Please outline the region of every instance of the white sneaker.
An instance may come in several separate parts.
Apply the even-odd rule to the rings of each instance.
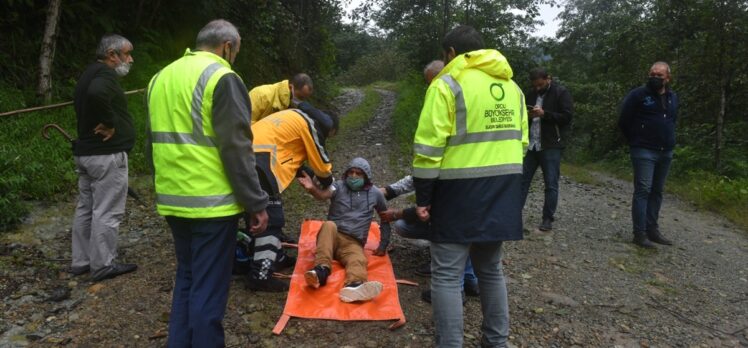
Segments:
[[[381,282],[375,281],[369,281],[360,284],[354,285],[352,284],[341,289],[339,295],[340,299],[344,302],[367,301],[372,299],[380,294],[383,286]]]

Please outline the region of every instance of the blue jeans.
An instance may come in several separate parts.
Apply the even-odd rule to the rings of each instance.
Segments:
[[[225,220],[212,220],[190,219],[167,216],[166,220],[171,228],[174,241],[177,263],[176,279],[173,294],[169,326],[168,347],[224,347],[224,330],[222,324],[227,303],[233,261],[238,223],[239,216]]]
[[[430,234],[429,229],[429,224],[424,222],[410,223],[405,222],[402,218],[394,222],[394,231],[404,238],[413,239],[428,239]],[[477,284],[478,282],[476,275],[475,275],[473,266],[470,258],[468,257],[465,264],[465,268],[460,283],[464,285],[464,283]]]
[[[507,291],[501,263],[501,242],[488,242],[467,244],[431,243],[432,269],[432,276],[431,287],[433,314],[436,330],[436,347],[463,347],[463,308],[459,285],[460,279],[467,258],[473,260],[478,279],[483,320],[481,328],[482,332],[481,346],[494,347],[504,347],[507,341],[509,326],[509,317]]]
[[[632,212],[633,230],[635,234],[642,234],[646,232],[658,230],[658,223],[659,213],[662,202],[662,196],[666,179],[672,159],[673,150],[662,151],[649,149],[638,147],[630,147],[630,155],[634,171],[634,192],[632,202]]]
[[[560,170],[560,166],[562,150],[553,148],[554,149],[546,149],[539,151],[527,151],[523,163],[522,200],[523,207],[527,198],[532,180],[537,169],[540,166],[543,172],[544,186],[543,220],[548,219],[553,221],[558,202],[558,198]]]

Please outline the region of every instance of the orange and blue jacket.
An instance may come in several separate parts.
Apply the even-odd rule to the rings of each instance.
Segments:
[[[332,174],[332,163],[324,147],[324,141],[319,134],[317,122],[302,111],[297,109],[287,109],[272,114],[251,125],[251,129],[254,136],[253,145],[254,153],[270,153],[270,167],[278,185],[278,192],[282,192],[289,186],[296,176],[297,172],[306,161],[318,178],[330,178]]]

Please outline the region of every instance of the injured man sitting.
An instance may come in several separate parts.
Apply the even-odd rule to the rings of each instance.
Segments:
[[[379,295],[382,290],[382,283],[377,281],[367,281],[367,260],[364,250],[374,212],[382,212],[387,209],[384,195],[372,183],[371,167],[364,158],[354,158],[347,167],[342,179],[335,182],[324,191],[317,187],[310,177],[305,174],[296,180],[312,195],[319,200],[330,199],[328,220],[323,223],[317,236],[317,243],[315,255],[315,267],[305,273],[305,279],[308,285],[315,288],[325,285],[331,272],[333,259],[338,261],[344,266],[346,274],[343,288],[340,291],[339,296],[342,302],[368,301]],[[391,232],[389,223],[381,222],[381,241],[373,255],[385,256]]]

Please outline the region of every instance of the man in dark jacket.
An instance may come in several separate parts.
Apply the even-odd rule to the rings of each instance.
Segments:
[[[113,262],[117,256],[117,238],[119,225],[124,214],[128,182],[128,153],[134,145],[135,135],[132,118],[128,111],[126,98],[118,79],[128,73],[133,60],[131,53],[134,46],[125,38],[118,35],[107,35],[102,38],[96,52],[97,61],[88,66],[76,84],[74,104],[77,118],[78,139],[74,147],[76,171],[79,175],[79,197],[73,224],[72,237],[72,261],[70,272],[76,276],[91,272],[94,280],[99,281],[133,271],[138,267],[134,264],[120,264]]]
[[[530,71],[529,78],[533,87],[527,94],[529,116],[528,121],[530,141],[523,163],[522,201],[524,206],[534,174],[539,165],[542,169],[544,182],[544,200],[542,221],[538,229],[545,231],[551,231],[558,200],[558,184],[560,173],[560,164],[561,156],[569,131],[573,110],[573,104],[571,95],[564,87],[553,81],[551,77],[544,68],[537,68]]]
[[[654,243],[672,245],[672,243],[661,235],[658,224],[659,211],[662,203],[662,194],[672,158],[675,141],[675,126],[677,117],[678,101],[677,95],[668,87],[670,80],[670,68],[666,62],[657,62],[651,67],[647,84],[634,89],[627,95],[622,104],[619,125],[630,146],[630,155],[634,171],[634,190],[632,208],[634,243],[645,248],[655,248]]]

